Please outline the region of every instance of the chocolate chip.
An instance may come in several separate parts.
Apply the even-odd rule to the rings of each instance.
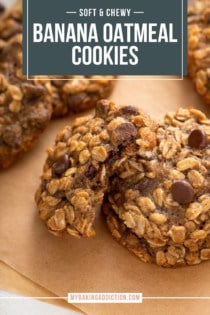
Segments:
[[[138,115],[138,111],[136,107],[129,105],[127,106],[122,107],[119,111],[120,115],[126,116],[126,117]]]
[[[101,100],[97,102],[96,109],[96,116],[99,117],[103,118],[104,119],[106,118],[109,111],[109,103],[111,103],[107,100]]]
[[[108,157],[106,161],[106,163],[109,167],[110,166],[119,158],[119,152],[114,150],[111,150],[109,153]]]
[[[207,137],[206,132],[200,129],[194,129],[190,134],[188,138],[188,145],[193,148],[199,149],[200,148],[204,148],[207,144]]]
[[[70,109],[75,113],[76,113],[82,109],[84,109],[85,105],[89,100],[89,95],[88,97],[87,93],[82,92],[74,95],[69,95],[67,101],[69,110]]]
[[[174,200],[181,204],[187,204],[193,201],[194,195],[194,191],[190,183],[185,180],[179,180],[175,182],[174,182],[171,187],[171,192]]]
[[[5,7],[1,2],[0,5],[0,15],[5,11]]]
[[[64,155],[59,158],[58,159],[54,164],[53,162],[52,169],[52,173],[53,177],[55,177],[59,176],[65,172],[70,166],[70,162],[67,154]]]
[[[89,179],[91,180],[92,179],[97,175],[97,170],[93,164],[90,164],[86,170],[84,175]]]
[[[137,136],[137,130],[133,124],[131,123],[123,123],[115,128],[112,132],[111,137],[111,142],[115,145],[117,145],[124,144]]]
[[[122,206],[125,201],[124,194],[117,193],[116,195],[113,195],[113,200],[114,198],[115,203],[118,207],[122,207]]]
[[[145,194],[146,193],[150,190],[151,190],[152,187],[154,183],[154,180],[153,180],[149,178],[145,177],[139,181],[135,186],[135,188],[139,190],[141,194]]]
[[[23,90],[27,98],[30,99],[37,98],[43,95],[45,91],[45,88],[42,86],[35,85],[27,83],[24,83],[23,86]]]

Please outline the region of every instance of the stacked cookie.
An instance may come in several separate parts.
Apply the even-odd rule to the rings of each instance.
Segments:
[[[91,119],[89,117],[78,119],[72,127],[67,127],[58,134],[54,146],[48,150],[48,155],[44,168],[41,184],[36,194],[36,199],[41,219],[45,221],[50,232],[56,235],[63,235],[67,233],[77,237],[89,237],[95,234],[93,223],[98,206],[102,206],[105,214],[109,229],[114,237],[142,260],[146,262],[154,262],[161,266],[167,267],[197,264],[204,260],[210,259],[210,239],[209,235],[210,227],[210,198],[209,189],[210,149],[209,145],[210,131],[210,122],[202,112],[194,109],[181,109],[174,113],[167,114],[162,124],[158,124],[132,106],[119,107],[113,103],[105,100],[98,102],[95,117]]]
[[[59,77],[63,80],[56,80],[49,77],[34,77],[28,81],[22,71],[22,8],[20,4],[17,4],[2,17],[0,21],[0,169],[8,167],[25,152],[28,151],[46,127],[52,117],[60,117],[73,112],[79,112],[94,107],[97,101],[101,98],[106,97],[111,93],[113,86],[113,76],[71,76]]]

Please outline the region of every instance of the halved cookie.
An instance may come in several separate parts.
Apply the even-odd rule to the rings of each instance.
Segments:
[[[104,194],[107,190],[112,177],[125,161],[129,160],[139,149],[136,139],[142,142],[141,151],[145,154],[151,156],[152,149],[155,144],[155,134],[156,124],[148,117],[132,106],[125,106],[121,108],[106,99],[98,102],[96,109],[96,113],[94,117],[83,117],[76,120],[72,127],[68,126],[57,135],[54,146],[48,149],[48,156],[44,166],[41,184],[36,194],[36,201],[39,211],[41,219],[45,221],[49,231],[56,235],[68,234],[79,237],[89,237],[95,234],[93,225],[97,209],[101,205],[103,201]]]

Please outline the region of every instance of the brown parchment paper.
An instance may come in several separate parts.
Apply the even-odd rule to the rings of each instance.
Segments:
[[[156,266],[143,263],[121,246],[112,238],[100,213],[99,213],[95,224],[97,233],[96,238],[79,240],[68,237],[64,239],[55,237],[48,233],[43,223],[39,220],[34,201],[34,193],[39,183],[39,176],[42,171],[42,166],[46,156],[45,149],[53,143],[56,132],[74,119],[69,117],[52,122],[35,147],[11,168],[0,173],[0,260],[7,264],[25,276],[58,296],[65,297],[68,292],[143,292],[144,296],[154,297],[159,296],[210,296],[210,261],[197,266],[174,269],[162,269]],[[156,118],[160,117],[167,111],[174,110],[180,106],[187,107],[196,107],[205,111],[210,116],[205,106],[200,101],[194,91],[190,80],[186,79],[182,81],[154,81],[132,80],[118,81],[114,92],[111,98],[121,104],[135,104]],[[210,301],[148,300],[139,305],[93,305],[89,304],[77,305],[81,310],[91,315],[120,314],[169,314],[174,315],[178,313],[184,314],[209,314]]]
[[[27,278],[6,264],[1,261],[0,262],[0,289],[6,290],[7,292],[11,292],[16,293],[20,295],[32,297],[50,297],[50,299],[42,299],[41,301],[43,302],[70,309],[71,310],[76,311],[80,314],[77,315],[82,315],[82,314],[76,307],[71,304],[67,303],[66,300],[62,299],[57,299],[56,295]],[[0,310],[1,308],[1,301],[0,303]],[[11,315],[16,315],[14,314],[8,314]]]

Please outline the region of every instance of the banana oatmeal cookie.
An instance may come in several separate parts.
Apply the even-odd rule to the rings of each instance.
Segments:
[[[5,41],[9,40],[12,37],[18,34],[22,33],[22,8],[21,1],[14,4],[11,8],[6,10],[2,16],[1,18],[2,18],[0,22],[0,40],[5,40]]]
[[[210,259],[210,136],[210,120],[201,112],[195,109],[180,109],[175,113],[166,114],[163,124],[157,129],[157,143],[154,154],[148,160],[137,153],[126,162],[121,164],[111,181],[109,187],[109,201],[112,208],[129,230],[126,234],[131,235],[135,234],[139,239],[137,245],[143,244],[142,252],[138,256],[145,261],[155,261],[158,265],[166,267],[197,264],[202,261]],[[113,222],[117,220],[113,217]]]
[[[78,113],[95,107],[98,100],[108,97],[111,93],[113,89],[114,85],[114,76],[98,76],[67,76],[59,77],[63,80],[49,80],[47,84],[48,91],[52,98],[53,118],[65,116],[69,113]],[[49,76],[45,78],[50,78]]]
[[[194,83],[196,90],[206,103],[206,104],[210,105],[210,44],[209,46],[210,38],[210,0],[197,0],[194,6],[189,8],[188,15],[188,55],[189,73]]]
[[[94,107],[99,99],[108,97],[112,92],[114,85],[114,76],[98,76],[58,76],[58,78],[63,80],[52,80],[53,77],[49,76],[38,76],[33,78],[41,84],[45,84],[48,93],[51,98],[52,108],[53,110],[52,117],[60,117],[70,113],[77,113]],[[0,40],[6,41],[17,34],[22,34],[22,7],[20,2],[6,12],[5,16],[0,23]]]
[[[102,204],[104,195],[108,186],[110,176],[113,176],[125,161],[130,159],[137,151],[144,156],[151,158],[151,153],[155,143],[156,131],[157,125],[146,116],[138,111],[135,107],[127,106],[120,108],[113,103],[106,100],[101,100],[97,104],[95,117],[83,117],[76,120],[72,127],[67,127],[57,135],[55,145],[48,149],[48,156],[44,166],[41,184],[35,196],[41,219],[45,221],[50,232],[56,235],[62,235],[67,233],[77,237],[89,237],[95,234],[93,224],[97,208]],[[134,140],[138,138],[138,142]]]
[[[111,91],[113,86],[112,76],[108,77],[98,76],[92,76],[90,81],[89,77],[67,76],[68,80],[40,80],[37,76],[28,82],[22,72],[22,8],[19,2],[9,10],[8,10],[0,21],[0,169],[8,167],[25,152],[29,150],[35,141],[47,126],[52,116],[56,117],[65,115],[69,111],[76,112],[90,108],[96,104],[97,100],[108,95]]]
[[[22,62],[22,34],[16,34],[6,41],[0,40],[0,169],[8,167],[19,157],[25,152],[29,150],[48,124],[51,118],[52,110],[48,95],[44,86],[34,81],[26,81],[21,72]]]

